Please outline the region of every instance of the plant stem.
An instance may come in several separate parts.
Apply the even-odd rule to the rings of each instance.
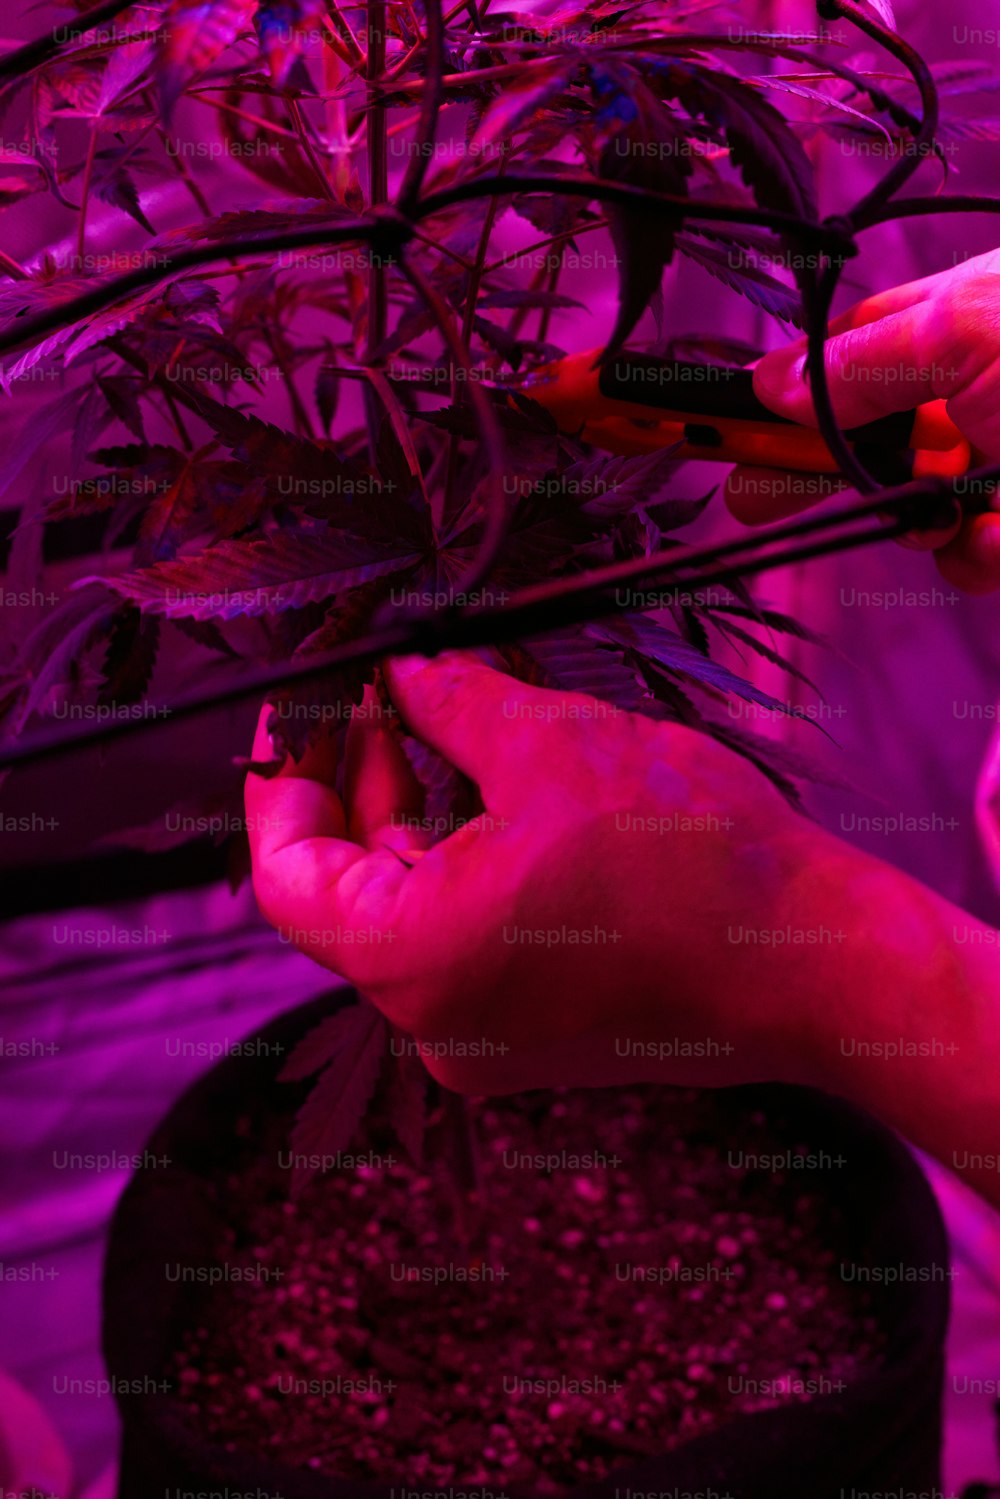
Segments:
[[[30,279],[28,273],[21,264],[5,251],[0,250],[0,269],[4,272],[13,280],[23,280]]]
[[[559,246],[557,262],[551,269],[548,290],[551,296],[557,292],[565,254],[565,244]],[[550,305],[541,309],[539,321],[538,336],[538,341],[544,344],[547,339],[553,309]]]
[[[450,1176],[454,1189],[454,1202],[456,1229],[467,1251],[475,1251],[481,1230],[481,1217],[479,1199],[482,1183],[480,1153],[475,1122],[470,1105],[463,1096],[443,1089],[444,1126],[452,1170]]]
[[[358,40],[335,0],[329,0],[329,9],[331,14],[323,17],[324,27],[331,36],[339,38],[345,45],[354,64],[360,64],[364,56],[362,49]]]
[[[195,179],[177,147],[176,136],[165,127],[159,126],[158,133],[167,153],[173,157],[178,173],[199,210],[205,218],[212,218],[212,210],[200,186]],[[145,96],[151,107],[155,107],[147,92]]]
[[[77,259],[79,269],[82,273],[84,260],[86,237],[86,227],[92,176],[97,146],[97,128],[91,130],[84,169],[81,202],[79,213],[77,236]]]
[[[64,46],[66,26],[64,21],[43,37],[34,39],[11,52],[0,60],[0,82],[21,77],[58,55]],[[81,36],[109,20],[113,19],[131,4],[133,0],[109,0],[105,4],[97,6],[90,11],[78,16],[78,29]]]
[[[530,244],[486,265],[485,274],[489,275],[505,267],[515,260],[552,245],[560,244],[579,237],[585,233],[608,227],[608,220],[599,217],[592,222],[553,234]]]
[[[286,391],[288,395],[297,434],[315,440],[315,434],[310,416],[302,400],[288,363],[288,355],[279,331],[268,329],[265,334],[266,341],[280,373]]]
[[[463,316],[462,339],[464,346],[469,347],[473,331],[477,303],[484,270],[485,258],[492,233],[499,199],[494,197],[489,200],[467,289]],[[444,516],[451,514],[451,502],[458,468],[459,448],[459,437],[453,433],[449,436],[447,465],[443,505],[435,498],[440,492],[440,487],[433,492],[432,509],[440,508],[440,514],[433,514],[434,525],[441,526]],[[457,369],[452,380],[452,402],[460,405],[464,399],[464,390],[457,386]]]
[[[341,80],[341,66],[346,65],[349,69],[351,62],[345,60],[340,50],[331,45],[323,48],[322,63],[325,97],[324,112],[326,127],[327,170],[335,200],[340,203],[345,202],[350,180],[349,148],[344,100],[332,97]]]
[[[369,179],[369,208],[382,207],[388,199],[387,126],[387,107],[378,99],[373,99],[369,106],[367,124]],[[386,270],[379,252],[370,247],[370,261],[368,269],[368,323],[365,363],[373,364],[375,351],[385,339],[388,319],[388,303]],[[387,0],[368,0],[368,41],[365,75],[371,86],[380,80],[385,70]],[[368,384],[364,397],[370,457],[373,468],[376,464],[378,436],[382,413],[376,392]]]
[[[193,451],[193,444],[173,395],[165,378],[161,378],[157,383],[163,395],[180,442],[183,449],[189,453]]]
[[[216,110],[229,113],[274,135],[292,141],[298,141],[296,132],[236,106],[224,99],[218,100],[208,97],[207,90],[190,90],[188,96],[203,104]],[[212,85],[214,89],[222,85]]]
[[[326,175],[319,161],[312,141],[309,135],[304,117],[298,101],[293,99],[289,101],[290,111],[302,149],[308,160],[317,179],[321,195],[331,202],[337,201]]]

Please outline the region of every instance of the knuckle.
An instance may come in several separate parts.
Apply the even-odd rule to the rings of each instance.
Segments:
[[[935,377],[936,395],[948,397],[968,387],[1000,355],[1000,272],[985,272],[963,286],[943,291],[925,305],[923,316],[917,320],[914,342],[914,359],[922,366],[938,371]]]

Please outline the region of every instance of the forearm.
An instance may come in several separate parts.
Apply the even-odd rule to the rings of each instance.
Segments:
[[[1000,995],[1000,934],[890,867],[851,850],[837,851],[815,875],[817,888],[808,893],[833,912],[849,935],[842,949],[821,974],[807,1004],[804,1061],[808,1079],[867,1108],[956,1171],[993,1203],[1000,1205]]]

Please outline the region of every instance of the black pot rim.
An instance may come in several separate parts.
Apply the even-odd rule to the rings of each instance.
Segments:
[[[693,1438],[663,1455],[624,1463],[603,1480],[565,1491],[568,1496],[606,1495],[613,1486],[665,1490],[665,1470],[679,1489],[712,1471],[714,1450],[723,1436],[727,1452],[771,1450],[778,1462],[784,1450],[813,1441],[831,1422],[846,1423],[875,1406],[885,1410],[887,1421],[902,1400],[914,1369],[939,1363],[949,1318],[948,1239],[935,1196],[910,1148],[889,1129],[845,1101],[817,1090],[786,1084],[753,1084],[718,1090],[719,1105],[743,1112],[755,1100],[782,1099],[782,1110],[811,1127],[810,1142],[819,1150],[831,1145],[867,1164],[872,1198],[880,1213],[877,1229],[896,1258],[909,1254],[909,1264],[940,1266],[944,1277],[899,1282],[888,1297],[891,1322],[885,1355],[842,1393],[820,1394],[808,1402],[735,1417],[720,1431]],[[384,1482],[356,1481],[277,1462],[246,1450],[234,1452],[196,1432],[188,1412],[174,1395],[121,1392],[127,1385],[152,1373],[135,1365],[137,1317],[116,1316],[116,1307],[154,1305],[163,1277],[154,1285],[149,1259],[129,1253],[130,1241],[144,1238],[143,1220],[153,1194],[166,1193],[157,1216],[170,1232],[169,1197],[187,1195],[213,1178],[225,1161],[218,1159],[132,1178],[113,1214],[105,1260],[103,1351],[126,1429],[126,1446],[155,1437],[245,1484],[277,1495],[289,1490],[308,1499],[385,1499],[387,1486],[413,1486],[405,1475],[387,1476]],[[268,1081],[274,1087],[286,1052],[307,1029],[356,996],[346,987],[287,1011],[247,1038],[266,1049],[264,1055],[225,1055],[184,1092],[156,1128],[146,1148],[150,1158],[161,1158],[177,1148],[178,1137],[205,1113],[246,1114],[250,1089],[262,1109]],[[510,1496],[542,1496],[530,1486],[510,1484],[502,1492]],[[484,1492],[481,1486],[455,1482],[451,1491]],[[927,1420],[934,1423],[939,1413],[928,1408]],[[912,1422],[914,1411],[899,1412]],[[847,1183],[834,1182],[841,1195]]]

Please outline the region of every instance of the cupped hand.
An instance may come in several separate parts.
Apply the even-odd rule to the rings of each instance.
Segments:
[[[972,445],[976,464],[1000,460],[1000,251],[992,251],[938,273],[865,298],[830,323],[825,362],[834,412],[842,428],[848,428],[940,398],[946,399],[948,415]],[[987,513],[964,513],[951,527],[912,540],[934,551],[939,570],[951,585],[978,594],[1000,589],[1000,500],[986,495]],[[794,484],[781,471],[738,467],[729,475],[725,502],[736,518],[748,525],[765,524],[798,512],[831,492],[830,476],[798,476]],[[817,425],[805,372],[806,340],[802,339],[764,356],[754,367],[754,392],[772,411],[806,425]]]
[[[431,1073],[453,1089],[482,1093],[555,1085],[593,1085],[658,1079],[709,1084],[797,1075],[808,1038],[814,963],[833,960],[817,949],[838,942],[830,897],[855,854],[794,813],[754,766],[700,733],[619,711],[588,696],[531,688],[467,655],[449,654],[430,662],[410,657],[386,665],[391,696],[407,728],[477,783],[485,811],[430,847],[419,790],[399,743],[368,694],[348,733],[343,801],[334,789],[333,740],[323,740],[272,779],[249,774],[245,790],[255,889],[261,910],[287,941],[356,984],[394,1023],[420,1040]],[[253,758],[270,758],[265,708]]]

